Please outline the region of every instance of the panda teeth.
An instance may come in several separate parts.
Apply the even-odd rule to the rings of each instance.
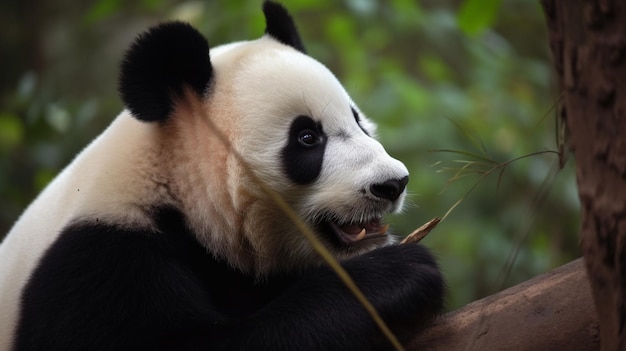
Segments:
[[[365,228],[363,228],[354,238],[355,241],[359,241],[363,239],[366,235],[367,232]]]

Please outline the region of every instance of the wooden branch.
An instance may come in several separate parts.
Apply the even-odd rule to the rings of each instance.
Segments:
[[[530,350],[536,351],[547,350],[578,350],[582,351],[599,349],[598,325],[590,290],[582,258],[578,259],[552,271],[493,295],[472,303],[454,312],[449,313],[441,317],[429,328],[415,338],[406,350],[511,350],[517,351]]]

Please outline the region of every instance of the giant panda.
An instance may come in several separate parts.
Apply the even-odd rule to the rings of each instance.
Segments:
[[[260,39],[229,44],[210,49],[206,39],[189,25],[178,21],[161,24],[140,35],[129,48],[121,65],[119,90],[126,109],[57,176],[23,213],[0,246],[0,350],[366,350],[392,347],[360,302],[319,256],[271,194],[277,194],[340,263],[396,335],[402,339],[420,329],[441,311],[445,289],[442,276],[432,255],[421,244],[398,244],[381,218],[402,208],[409,171],[401,162],[389,156],[375,137],[375,125],[367,118],[328,69],[307,54],[291,17],[281,5],[268,1],[263,4],[267,31]]]

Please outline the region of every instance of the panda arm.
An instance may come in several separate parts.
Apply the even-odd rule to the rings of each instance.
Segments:
[[[305,275],[289,289],[251,317],[236,325],[224,326],[224,335],[229,335],[229,343],[224,344],[224,349],[242,350],[249,349],[274,349],[297,350],[317,349],[324,350],[351,350],[386,349],[391,347],[363,307],[333,272],[326,268],[320,268]],[[432,257],[424,247],[416,244],[407,244],[398,246],[389,246],[349,260],[343,263],[344,267],[394,332],[402,339],[433,318],[441,309],[444,286],[440,273]]]

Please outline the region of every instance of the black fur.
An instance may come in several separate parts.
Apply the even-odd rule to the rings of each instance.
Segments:
[[[389,345],[365,311],[334,273],[326,268],[316,268],[297,276],[272,276],[261,282],[232,268],[214,257],[196,241],[184,223],[183,215],[174,209],[162,209],[154,212],[159,231],[131,230],[100,222],[78,222],[66,228],[45,254],[24,290],[15,346],[16,350],[332,350],[355,350],[388,349]],[[395,332],[402,334],[427,321],[440,310],[442,303],[443,283],[435,262],[426,249],[416,243],[382,248],[344,262],[345,268]]]
[[[127,52],[121,66],[119,89],[123,101],[136,118],[145,121],[164,121],[172,111],[176,97],[181,95],[185,86],[189,87],[200,96],[206,93],[213,75],[209,54],[209,45],[206,39],[200,33],[187,23],[177,22],[170,22],[159,25],[140,35]]]
[[[307,116],[298,116],[292,123],[287,136],[287,142],[282,151],[282,158],[283,170],[292,181],[297,184],[308,184],[316,180],[320,173],[322,167],[326,145],[327,137],[324,133],[321,123],[315,121],[311,118]],[[316,136],[318,142],[314,145],[310,146],[302,144],[300,140],[301,133],[310,133]]]
[[[266,1],[263,4],[263,10],[266,20],[266,33],[285,45],[290,46],[303,53],[307,53],[296,26],[292,18],[284,7],[277,3]]]

